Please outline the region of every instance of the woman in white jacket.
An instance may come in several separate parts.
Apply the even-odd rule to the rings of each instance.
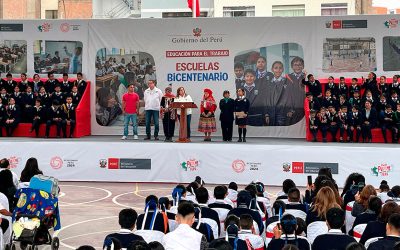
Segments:
[[[193,101],[190,95],[186,94],[184,87],[179,87],[177,90],[177,94],[174,100],[174,102],[193,102]],[[191,135],[191,131],[190,126],[191,122],[192,110],[193,109],[189,108],[186,110],[187,114],[187,138],[190,139]],[[178,119],[180,119],[180,114],[181,110],[179,109],[177,109]]]

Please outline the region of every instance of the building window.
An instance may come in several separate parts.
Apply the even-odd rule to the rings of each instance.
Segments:
[[[163,12],[162,14],[162,18],[175,18],[188,17],[192,17],[193,15],[193,13],[191,12]],[[200,12],[200,17],[206,17],[208,16],[208,12]]]
[[[56,10],[46,10],[45,13],[45,18],[48,19],[57,19],[58,17],[58,11]]]
[[[347,15],[348,11],[348,8],[347,3],[330,3],[328,4],[321,4],[321,16],[329,16],[336,15],[340,16],[343,15]]]
[[[305,5],[276,5],[272,6],[272,16],[282,16],[286,17],[301,16],[305,16]]]
[[[255,6],[238,6],[236,7],[223,7],[223,16],[226,17],[237,17],[246,16],[248,17],[255,16]]]

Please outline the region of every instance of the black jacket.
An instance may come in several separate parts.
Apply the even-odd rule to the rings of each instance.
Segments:
[[[234,108],[235,102],[233,99],[229,98],[227,102],[223,99],[220,100],[219,107],[221,111],[220,116],[220,118],[219,118],[221,122],[233,122],[234,118]]]

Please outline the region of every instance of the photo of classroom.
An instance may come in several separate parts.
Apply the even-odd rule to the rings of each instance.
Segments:
[[[399,71],[400,69],[400,37],[398,36],[389,36],[383,38],[383,70],[386,71]]]
[[[376,55],[376,47],[375,38],[369,37],[364,38],[325,38],[323,45],[323,71],[328,73],[349,72],[368,72],[377,70]]]
[[[302,46],[296,43],[284,43],[241,52],[234,58],[235,89],[243,88],[250,103],[248,119],[248,125],[253,126],[288,126],[296,124],[304,118],[304,87],[301,80],[304,79],[304,56]]]
[[[147,84],[149,80],[153,80],[157,83],[155,63],[152,55],[148,53],[129,49],[119,48],[103,48],[98,50],[95,63],[96,71],[96,115],[98,124],[104,126],[123,126],[122,105],[122,97],[127,91],[127,86],[132,82],[135,86],[135,93],[139,94],[140,102],[140,107],[144,107],[143,95],[144,90],[148,88]],[[138,115],[138,125],[142,127],[145,123],[145,119],[144,115]]]
[[[18,74],[27,72],[27,58],[26,54],[27,42],[24,40],[0,40],[0,72],[3,73],[8,72]]]
[[[34,51],[34,69],[36,73],[40,73],[45,74],[49,72],[53,72],[57,74],[69,73],[74,74],[82,71],[82,42],[78,41],[52,41],[36,40],[33,47]]]

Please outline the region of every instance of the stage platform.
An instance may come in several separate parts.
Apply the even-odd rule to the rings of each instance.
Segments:
[[[20,174],[28,157],[37,157],[40,167],[46,175],[52,175],[63,181],[141,182],[158,182],[171,183],[190,182],[198,175],[203,177],[208,183],[222,183],[233,181],[243,184],[256,180],[262,181],[267,185],[280,185],[284,179],[291,178],[299,185],[306,185],[306,175],[316,175],[320,167],[331,167],[339,186],[343,185],[348,175],[353,172],[359,172],[365,175],[368,183],[378,186],[382,179],[395,182],[400,173],[398,157],[400,150],[399,144],[338,143],[316,143],[308,142],[302,139],[260,138],[248,138],[247,143],[223,142],[221,138],[213,138],[213,142],[205,142],[199,137],[192,138],[192,143],[168,143],[161,141],[144,141],[142,137],[138,140],[129,139],[124,141],[118,136],[90,136],[77,139],[0,138],[1,157],[6,157],[10,159],[14,171]]]

